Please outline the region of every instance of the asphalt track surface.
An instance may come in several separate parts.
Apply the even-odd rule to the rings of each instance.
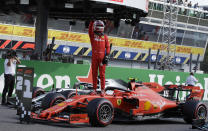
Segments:
[[[0,105],[0,131],[72,131],[122,131],[197,131],[197,129],[191,129],[191,125],[186,124],[182,119],[169,119],[153,120],[126,122],[114,122],[110,125],[106,127],[92,127],[88,125],[80,125],[74,126],[76,125],[70,125],[61,123],[57,124],[56,123],[34,122],[29,124],[23,123],[25,124],[20,124],[18,117],[16,114],[16,110],[8,107],[9,106],[4,106]]]

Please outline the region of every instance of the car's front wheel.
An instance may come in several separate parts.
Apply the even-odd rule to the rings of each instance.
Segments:
[[[88,107],[87,105],[87,110],[90,121],[90,124],[93,126],[100,126],[104,127],[110,124],[111,124],[112,121],[114,117],[114,109],[112,103],[106,99],[102,98],[98,98],[96,99],[95,99],[89,102]]]

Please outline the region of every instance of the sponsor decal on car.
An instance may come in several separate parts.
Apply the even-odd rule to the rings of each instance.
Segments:
[[[153,106],[155,110],[156,108],[157,110],[158,106],[154,104]]]
[[[75,99],[67,99],[66,102],[71,102]]]
[[[158,105],[156,106],[159,106],[160,110],[166,105],[166,102],[162,100],[160,100],[152,104]]]
[[[122,100],[121,99],[117,99],[117,105],[120,106],[122,102]]]
[[[147,100],[144,104],[144,109],[145,111],[149,111],[151,107],[151,103],[148,101]]]
[[[57,105],[61,107],[67,104],[64,102],[60,103]]]
[[[70,114],[70,123],[75,123],[73,124],[78,123],[89,123],[89,119],[87,114]]]

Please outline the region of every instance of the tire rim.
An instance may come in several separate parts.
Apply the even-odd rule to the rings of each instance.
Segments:
[[[199,106],[198,110],[197,111],[197,118],[200,119],[206,119],[207,113],[207,111],[205,107],[203,106]]]
[[[63,99],[59,99],[55,100],[55,102],[53,104],[53,106],[58,104],[64,101]]]
[[[111,121],[112,117],[112,109],[108,104],[104,104],[104,105],[100,107],[99,113],[99,117],[101,121],[106,122],[107,122]]]

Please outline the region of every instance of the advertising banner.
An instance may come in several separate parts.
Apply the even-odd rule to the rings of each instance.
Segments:
[[[85,81],[89,81],[89,79],[91,79],[89,74],[90,70],[90,65],[75,64],[67,63],[46,62],[36,61],[22,61],[21,67],[22,66],[33,67],[35,71],[34,74],[34,79],[33,86],[41,87],[45,89],[45,90],[49,90],[51,89],[53,85],[57,88],[69,88],[68,85],[73,86],[75,82],[80,81],[84,82]],[[160,84],[161,85],[169,84],[173,84],[180,85],[185,83],[187,76],[189,76],[189,73],[179,72],[164,71],[158,70],[150,70],[130,68],[111,67],[107,67],[106,70],[106,78],[122,79],[123,80],[127,82],[129,77],[133,77],[138,78],[139,81],[148,82],[156,82]],[[195,85],[200,86],[201,89],[205,89],[204,100],[208,100],[208,74],[195,74],[195,77],[199,80],[197,84]],[[4,73],[3,75],[4,70],[3,66],[4,60],[0,58],[0,93],[2,92],[4,85]],[[180,94],[181,99],[182,98],[186,96],[186,94]]]
[[[155,51],[159,49],[161,50],[166,49],[167,44],[163,44],[149,41],[142,41],[138,40],[128,39],[113,37],[109,37],[110,44],[111,42],[113,46],[125,47],[132,48],[144,49],[148,50],[150,48]],[[55,36],[56,40],[60,40],[73,42],[90,44],[90,40],[88,34],[80,33],[70,32],[55,30],[50,30],[49,28],[48,34],[48,38],[51,39]],[[13,35],[27,37],[35,37],[35,29],[30,27],[16,26],[10,25],[6,25],[0,24],[0,34]],[[187,46],[182,46],[176,45],[176,53],[188,54],[193,53],[191,54],[196,55],[200,54],[200,56],[203,56],[204,54],[204,48],[199,48]],[[174,48],[173,46],[169,48]]]

